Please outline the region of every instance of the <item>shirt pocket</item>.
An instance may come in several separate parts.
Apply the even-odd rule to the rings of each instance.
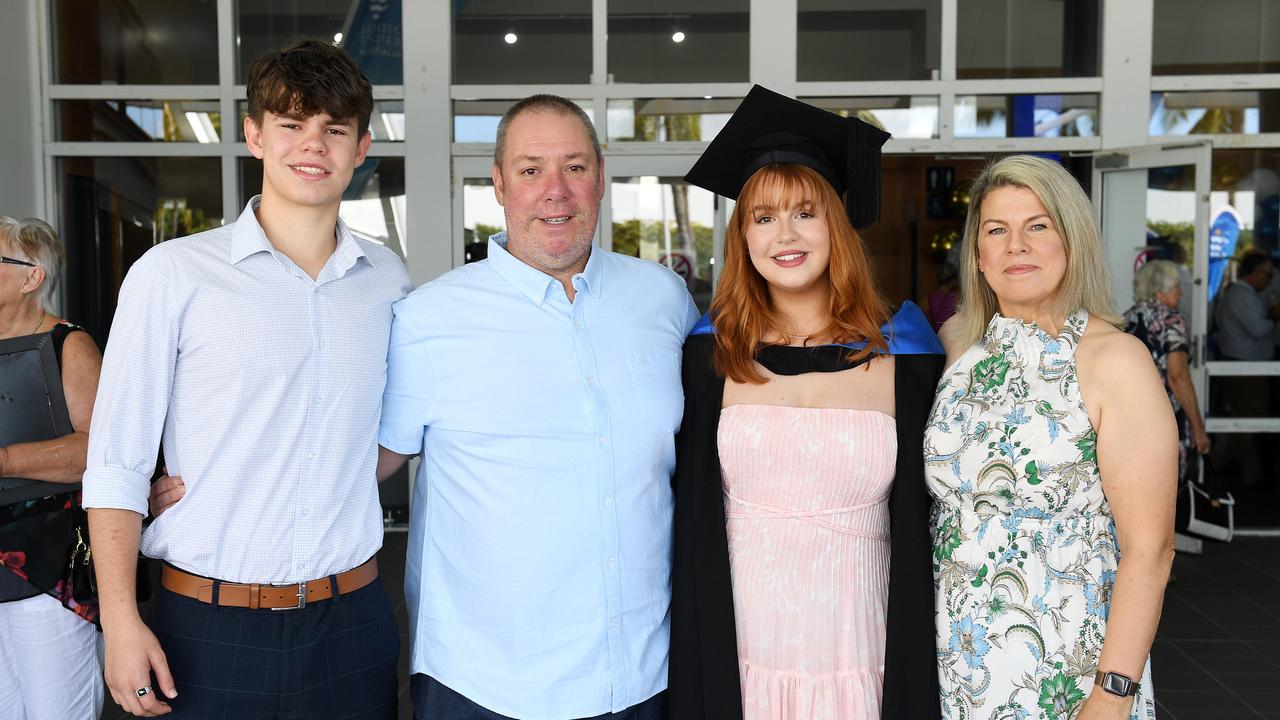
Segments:
[[[675,432],[679,427],[683,411],[683,393],[681,385],[680,354],[675,352],[649,352],[645,353],[627,353],[627,359],[633,384],[639,417],[645,421],[658,426],[669,432]]]

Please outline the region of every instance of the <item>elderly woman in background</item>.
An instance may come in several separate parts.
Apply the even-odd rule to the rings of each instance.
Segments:
[[[98,718],[104,697],[99,657],[96,604],[77,604],[67,571],[69,552],[76,542],[75,514],[81,511],[78,490],[0,507],[0,710],[26,720],[88,720]],[[101,360],[99,350],[87,333],[51,312],[62,265],[62,249],[53,228],[39,220],[17,220],[0,215],[0,339],[50,332],[58,361],[73,432],[60,438],[0,447],[0,476],[71,484],[80,482],[85,466],[86,445]]]
[[[941,331],[951,365],[944,371],[925,437],[926,481],[935,500],[933,519],[936,633],[943,718],[1071,718],[1075,720],[1149,718],[1155,711],[1148,661],[1172,560],[1177,440],[1172,411],[1146,347],[1120,330],[1112,308],[1111,284],[1089,202],[1074,178],[1058,163],[1033,156],[1010,156],[989,165],[975,181],[963,240],[961,309]]]
[[[1186,478],[1188,449],[1193,447],[1199,454],[1206,454],[1210,448],[1210,441],[1205,431],[1189,369],[1189,336],[1186,323],[1178,308],[1182,295],[1181,276],[1176,265],[1168,260],[1151,260],[1141,267],[1134,277],[1134,305],[1124,313],[1125,331],[1141,340],[1147,348],[1160,371],[1168,397],[1174,410],[1179,436],[1179,478]]]

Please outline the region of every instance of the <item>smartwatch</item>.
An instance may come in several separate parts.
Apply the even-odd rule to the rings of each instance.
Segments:
[[[1106,672],[1099,670],[1095,676],[1095,684],[1101,687],[1105,692],[1121,697],[1136,696],[1139,685],[1137,681],[1125,675],[1113,672]]]

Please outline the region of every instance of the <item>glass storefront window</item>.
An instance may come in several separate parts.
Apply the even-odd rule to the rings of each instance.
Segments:
[[[374,142],[401,142],[405,140],[404,103],[399,100],[376,100],[370,118],[369,127]],[[236,129],[237,140],[244,140],[243,120],[248,114],[248,101],[239,101],[237,104],[238,118]]]
[[[1149,131],[1152,136],[1197,134],[1239,134],[1250,135],[1265,132],[1280,132],[1280,90],[1214,90],[1210,91],[1167,92],[1152,94]]]
[[[747,80],[749,61],[749,0],[722,0],[709,7],[673,0],[610,0],[608,7],[608,73],[611,82],[726,82]]]
[[[1088,137],[1097,135],[1098,94],[1075,94],[1070,95],[962,95],[955,98],[954,116],[955,138],[1054,137]]]
[[[513,84],[588,83],[592,70],[591,0],[567,0],[551,5],[512,0],[491,0],[484,3],[453,3],[453,82],[457,84]]]
[[[261,54],[274,51],[295,39],[304,37],[329,39],[347,49],[373,85],[398,85],[403,83],[402,38],[400,3],[356,2],[352,0],[308,0],[304,4],[293,0],[239,0],[236,9],[237,83],[246,83],[251,62]]]
[[[1210,3],[1199,0],[1154,0],[1154,26],[1152,49],[1152,73],[1158,75],[1263,73],[1280,72],[1280,0],[1216,0]]]
[[[714,206],[714,193],[689,185],[679,178],[643,176],[614,178],[611,187],[612,229],[612,250],[618,253],[655,261],[668,266],[685,280],[698,308],[705,313],[710,304],[712,289]]]
[[[902,96],[898,97],[820,97],[800,98],[804,101],[847,117],[857,117],[887,131],[895,138],[934,138],[938,136],[938,98],[934,96]]]
[[[607,137],[609,141],[656,142],[696,141],[707,142],[715,137],[741,102],[741,98],[704,98],[698,99],[676,98],[609,100],[607,112]]]
[[[56,164],[61,212],[59,229],[67,247],[67,318],[86,327],[100,344],[105,342],[115,307],[118,288],[129,268],[148,249],[159,242],[223,225],[220,160],[216,158],[144,157],[77,157],[59,159]]]
[[[502,117],[518,100],[455,100],[453,104],[453,141],[459,143],[495,143],[497,128]],[[593,104],[591,100],[578,99],[571,101],[581,107],[594,124]],[[597,129],[600,139],[604,139],[603,134]]]
[[[205,0],[116,0],[112,2],[98,2],[91,0],[54,0],[51,9],[51,32],[53,43],[54,82],[69,84],[218,84],[217,20],[216,3]]]
[[[406,255],[405,227],[406,207],[404,167],[404,157],[368,158],[355,172],[341,203],[340,216],[355,236],[390,247],[402,257]],[[254,158],[243,158],[238,161],[241,192],[241,210],[251,197],[262,191],[262,163]]]
[[[1099,75],[1099,47],[1101,4],[1100,0],[1017,0],[963,0],[957,9],[957,78],[1091,77]]]
[[[463,185],[464,231],[462,240],[462,256],[464,264],[487,258],[487,244],[489,237],[503,231],[505,227],[505,218],[502,206],[497,203],[491,178],[464,178]]]
[[[859,81],[936,79],[940,66],[941,2],[936,0],[798,0],[797,35],[797,79],[801,81]]]
[[[222,129],[218,101],[126,100],[59,100],[54,103],[56,138],[61,141],[170,142],[220,143]]]

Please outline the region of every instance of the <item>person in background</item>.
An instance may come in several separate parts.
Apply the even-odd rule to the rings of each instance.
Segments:
[[[101,711],[104,694],[99,657],[96,602],[76,602],[68,569],[68,550],[76,545],[77,526],[82,523],[81,493],[77,490],[0,507],[0,713],[21,720],[96,720]],[[62,380],[62,386],[73,432],[60,438],[0,447],[0,476],[70,484],[79,483],[85,468],[86,448],[101,362],[99,350],[87,332],[61,318],[52,310],[58,291],[63,252],[55,230],[39,219],[19,220],[0,215],[0,339],[50,332]]]
[[[1111,282],[1089,199],[1063,166],[1044,158],[1015,154],[988,165],[975,181],[963,239],[961,308],[941,333],[949,358],[925,436],[926,478],[935,501],[933,514],[938,669],[944,718],[1037,717],[1097,720],[1145,719],[1156,713],[1149,659],[1172,561],[1178,451],[1173,412],[1146,346],[1120,330],[1112,308]]]
[[[926,313],[935,332],[939,331],[944,323],[954,315],[957,309],[959,294],[959,271],[955,264],[949,258],[942,261],[937,267],[936,278],[938,285],[928,296]]]
[[[1124,313],[1125,331],[1141,340],[1148,349],[1160,373],[1175,415],[1179,436],[1179,478],[1187,478],[1189,450],[1203,455],[1209,452],[1210,440],[1205,430],[1190,372],[1190,354],[1189,335],[1185,319],[1178,310],[1183,291],[1178,267],[1168,260],[1151,260],[1142,266],[1134,276],[1133,289],[1135,304]]]

